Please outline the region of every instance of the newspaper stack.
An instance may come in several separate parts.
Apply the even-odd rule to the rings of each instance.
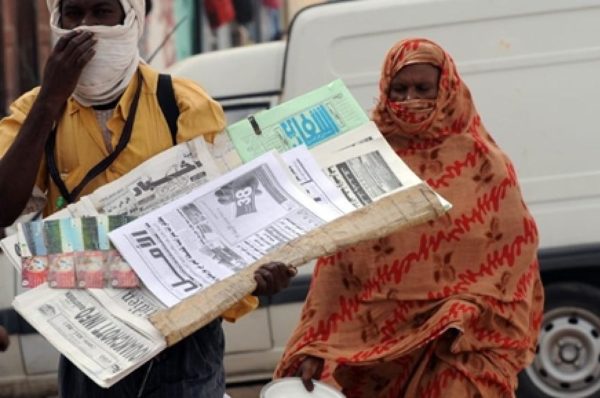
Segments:
[[[438,217],[450,208],[449,204],[427,187],[396,155],[341,82],[337,81],[273,109],[259,113],[231,126],[210,146],[200,139],[176,146],[154,157],[120,179],[85,197],[55,217],[79,217],[99,214],[126,214],[139,218],[109,233],[110,240],[136,272],[145,287],[127,290],[103,289],[77,290],[59,290],[43,285],[16,298],[13,307],[59,350],[99,385],[108,387],[136,369],[157,353],[201,328],[255,289],[254,270],[266,262],[276,260],[299,266],[320,256],[334,253],[345,246],[387,235],[393,231]],[[19,258],[14,249],[14,237],[3,240],[2,245],[18,264]]]

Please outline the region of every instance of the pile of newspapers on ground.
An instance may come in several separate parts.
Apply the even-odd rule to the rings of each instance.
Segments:
[[[3,240],[2,247],[22,275],[23,284],[31,288],[14,299],[14,308],[55,347],[100,386],[109,387],[177,341],[201,327],[253,289],[252,269],[268,259],[301,263],[338,250],[342,245],[367,239],[403,223],[433,219],[449,209],[451,205],[434,193],[401,161],[340,80],[233,124],[211,144],[200,138],[175,146],[145,162],[124,176],[44,220],[19,225],[18,233]],[[189,323],[186,331],[173,338],[164,328],[179,328],[177,318]],[[384,201],[404,192],[410,195],[388,203]],[[186,312],[186,301],[196,299],[193,310]],[[204,312],[202,320],[190,323],[190,318]],[[159,314],[167,316],[162,327]]]

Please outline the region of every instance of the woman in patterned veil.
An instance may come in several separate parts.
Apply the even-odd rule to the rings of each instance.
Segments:
[[[468,89],[458,74],[452,58],[438,45],[425,39],[399,41],[388,53],[382,70],[379,101],[373,113],[373,119],[399,156],[429,185],[453,204],[452,210],[443,218],[376,240],[366,242],[318,261],[301,319],[290,340],[276,372],[276,377],[300,375],[308,389],[312,388],[311,378],[318,378],[341,389],[348,397],[514,397],[518,372],[527,366],[533,358],[543,310],[543,291],[540,280],[537,259],[538,238],[536,225],[523,200],[513,165],[486,130],[475,107]]]

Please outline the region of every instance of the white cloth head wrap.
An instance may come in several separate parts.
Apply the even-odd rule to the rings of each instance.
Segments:
[[[127,16],[128,12],[132,9],[136,15],[136,20],[138,27],[138,33],[140,38],[144,32],[145,16],[145,0],[119,0]],[[57,9],[61,0],[46,0],[48,8],[52,15],[55,10],[61,11]]]
[[[139,63],[144,61],[139,57],[138,42],[143,33],[145,17],[145,0],[120,0],[125,12],[125,18],[122,25],[110,26],[80,26],[74,29],[93,32],[97,42],[94,48],[96,53],[89,63],[84,67],[76,87],[72,96],[82,105],[87,106],[106,104],[116,100],[126,89],[138,68]],[[59,7],[60,0],[47,0],[47,4],[51,14],[50,26],[53,32],[59,39],[71,31],[60,27],[60,11]]]

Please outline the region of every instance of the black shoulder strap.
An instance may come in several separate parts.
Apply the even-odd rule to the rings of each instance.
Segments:
[[[176,100],[172,82],[171,76],[166,74],[160,74],[158,79],[157,92],[157,97],[160,107],[169,127],[172,139],[173,145],[177,145],[177,133],[178,131],[177,122],[180,112]]]

